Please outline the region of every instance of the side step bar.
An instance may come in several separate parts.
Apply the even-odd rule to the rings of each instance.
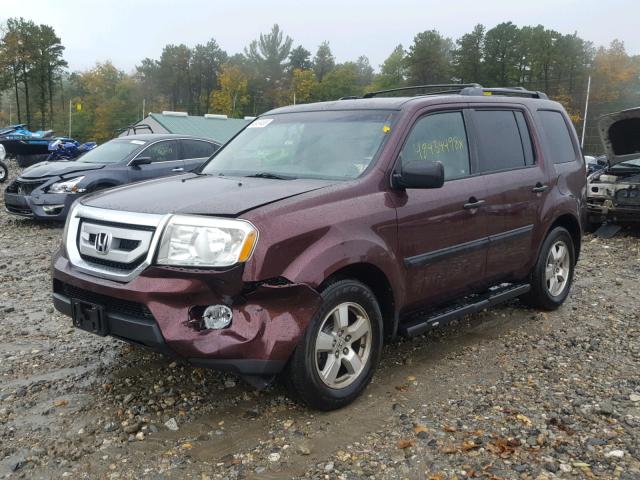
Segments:
[[[529,284],[519,284],[494,287],[483,294],[475,295],[463,303],[458,303],[453,306],[446,307],[442,309],[431,312],[427,315],[416,318],[400,325],[400,334],[405,335],[410,337],[419,335],[434,327],[443,326],[455,319],[471,314],[515,298],[527,292],[532,288]]]

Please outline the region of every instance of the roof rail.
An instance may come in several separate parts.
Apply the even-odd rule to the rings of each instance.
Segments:
[[[146,124],[133,124],[125,127],[119,128],[114,131],[114,137],[120,136],[122,134],[126,132],[125,136],[129,136],[132,130],[134,135],[136,135],[138,130],[146,130],[150,132],[150,133],[154,133],[150,125]]]
[[[497,95],[510,96],[525,97],[543,99],[548,99],[548,97],[545,93],[537,91],[531,91],[527,90],[523,87],[493,88],[484,88],[478,84],[477,86],[464,88],[460,92],[461,95],[474,96],[486,96]]]
[[[468,83],[466,84],[433,84],[412,86],[395,88],[376,91],[365,93],[361,98],[371,98],[378,95],[402,91],[434,88],[447,89],[436,92],[429,93],[427,95],[447,93],[457,93],[467,88],[482,88],[478,83]],[[349,99],[353,97],[345,97]]]

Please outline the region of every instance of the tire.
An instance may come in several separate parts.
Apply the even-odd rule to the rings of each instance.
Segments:
[[[564,227],[555,227],[547,236],[540,250],[539,256],[530,276],[531,290],[520,298],[524,303],[532,307],[549,311],[554,310],[561,306],[567,298],[572,284],[575,266],[575,252],[573,240],[569,232]]]
[[[362,283],[354,280],[340,280],[329,285],[321,294],[322,301],[321,306],[307,327],[297,346],[287,367],[285,380],[294,395],[312,408],[327,411],[340,408],[352,402],[365,388],[371,380],[380,358],[383,341],[383,327],[381,310],[372,291]]]
[[[0,183],[4,183],[8,178],[9,175],[7,166],[1,161],[0,162]]]

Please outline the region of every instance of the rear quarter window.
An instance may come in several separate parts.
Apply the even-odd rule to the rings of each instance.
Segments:
[[[538,115],[542,124],[542,135],[547,144],[549,153],[554,163],[559,164],[572,162],[576,160],[577,156],[569,129],[562,113],[557,111],[546,110],[538,111]]]

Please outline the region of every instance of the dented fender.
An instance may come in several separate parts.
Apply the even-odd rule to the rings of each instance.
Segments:
[[[287,360],[319,307],[321,302],[320,295],[308,285],[296,283],[278,284],[261,283],[255,290],[243,295],[232,304],[233,319],[230,327],[220,330],[205,330],[187,321],[178,323],[158,321],[171,349],[182,356],[193,358],[237,359],[244,358],[272,360]]]

